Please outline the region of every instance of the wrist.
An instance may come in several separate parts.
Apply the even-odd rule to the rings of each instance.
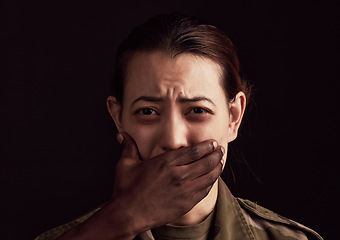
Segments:
[[[151,229],[149,224],[147,224],[147,215],[144,213],[143,208],[139,203],[135,202],[130,198],[126,199],[121,197],[111,199],[98,213],[103,220],[105,225],[109,230],[114,229],[118,229],[117,234],[119,231],[119,235],[114,235],[120,239],[133,239],[137,235],[150,229]]]
[[[112,199],[111,201],[104,205],[101,209],[88,219],[82,223],[74,227],[57,239],[60,240],[90,240],[94,239],[103,240],[131,240],[137,235],[142,232],[143,232],[143,228],[140,226],[139,221],[136,221],[133,211],[123,200],[117,199]]]

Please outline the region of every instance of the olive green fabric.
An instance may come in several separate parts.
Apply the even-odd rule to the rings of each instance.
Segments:
[[[227,186],[221,181],[219,181],[219,193],[216,210],[215,228],[220,228],[220,233],[215,236],[214,240],[239,239],[277,240],[296,240],[315,239],[322,240],[322,237],[320,236],[314,231],[298,223],[283,217],[248,200],[244,200],[233,196]]]
[[[208,239],[217,240],[304,240],[308,239],[313,240],[323,240],[321,236],[314,231],[306,227],[301,224],[281,216],[250,201],[234,197],[230,192],[228,188],[220,178],[219,181],[219,190],[218,197],[215,209],[215,218],[211,227],[210,230]],[[88,214],[71,222],[48,231],[42,234],[34,240],[53,240],[74,226],[84,221],[101,208],[98,208]],[[150,230],[135,237],[135,239],[144,240],[155,240],[155,239]]]
[[[215,211],[212,211],[205,220],[200,223],[196,225],[190,226],[178,226],[166,225],[152,230],[153,237],[157,240],[168,240],[172,239],[189,240],[208,240],[209,235],[211,227],[212,227],[215,213]]]
[[[68,223],[62,225],[49,230],[43,233],[36,238],[34,239],[37,240],[53,240],[57,238],[70,229],[75,226],[83,222],[93,215],[96,212],[102,208],[100,207],[99,207],[95,209],[86,214],[85,214],[81,217]]]

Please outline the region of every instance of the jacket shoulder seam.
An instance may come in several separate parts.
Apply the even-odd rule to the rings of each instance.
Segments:
[[[294,227],[310,234],[311,234],[315,237],[320,240],[324,239],[315,231],[297,222],[280,215],[257,204],[251,201],[245,199],[237,198],[236,198],[242,207],[246,210],[264,219],[275,222],[280,223],[287,225],[291,227]],[[271,215],[270,214],[276,215],[275,216],[275,217]]]

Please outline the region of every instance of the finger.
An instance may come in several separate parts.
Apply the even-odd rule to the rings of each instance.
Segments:
[[[212,152],[198,160],[186,165],[180,166],[178,167],[183,177],[192,180],[208,173],[215,169],[216,166],[220,163],[223,158],[223,149],[220,145],[216,150]]]
[[[122,160],[122,158],[134,160],[139,161],[139,155],[137,146],[135,142],[132,137],[128,134],[124,132],[121,132],[117,134],[117,139],[121,144],[122,150],[120,159],[121,158]]]
[[[220,161],[213,170],[208,173],[197,178],[187,183],[188,184],[187,188],[191,190],[190,191],[196,192],[198,194],[205,194],[207,189],[210,187],[212,187],[221,174],[223,169],[223,165]]]
[[[178,166],[188,164],[199,159],[215,150],[216,149],[218,145],[216,141],[214,140],[206,140],[196,145],[180,149],[174,151],[174,157],[172,160],[172,164]]]

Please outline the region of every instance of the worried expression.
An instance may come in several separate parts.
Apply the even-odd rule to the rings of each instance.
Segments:
[[[113,96],[108,98],[108,107],[119,131],[127,132],[136,142],[142,161],[168,151],[196,144],[208,139],[214,139],[227,150],[227,144],[236,138],[238,129],[244,112],[245,100],[244,94],[240,92],[232,103],[228,103],[222,84],[222,69],[218,64],[208,58],[186,53],[179,54],[172,59],[161,52],[137,52],[131,58],[127,66],[124,91],[122,104],[118,103]]]

